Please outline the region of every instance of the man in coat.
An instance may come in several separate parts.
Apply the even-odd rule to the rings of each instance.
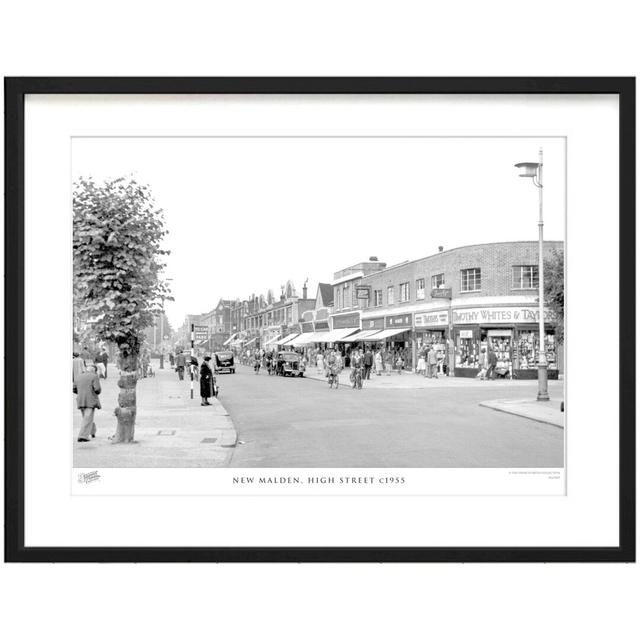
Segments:
[[[368,380],[370,379],[371,370],[373,365],[374,357],[373,359],[373,354],[370,347],[368,346],[364,355],[363,362],[364,360],[364,375],[363,379]]]
[[[186,359],[184,354],[182,351],[177,354],[175,361],[175,367],[178,374],[179,380],[184,380],[184,374],[186,363]]]
[[[486,379],[494,379],[495,372],[497,363],[497,357],[495,352],[493,349],[489,349],[488,354],[488,366],[486,374]]]
[[[427,373],[429,378],[438,378],[437,369],[438,360],[436,351],[432,343],[429,349],[427,356]]]
[[[100,409],[101,405],[98,397],[101,392],[101,388],[99,378],[96,372],[96,367],[93,363],[86,366],[86,371],[78,375],[74,384],[74,391],[77,395],[77,404],[82,416],[82,423],[80,431],[78,435],[78,442],[88,442],[91,437],[95,437],[96,431],[96,426],[94,420],[94,415],[95,409]]]
[[[85,371],[85,365],[84,361],[80,356],[78,352],[73,352],[73,370],[72,381],[75,386],[76,382],[79,375]]]
[[[212,357],[206,355],[200,369],[200,384],[201,406],[207,406],[211,404],[207,399],[214,396],[214,385],[213,372],[209,363]]]

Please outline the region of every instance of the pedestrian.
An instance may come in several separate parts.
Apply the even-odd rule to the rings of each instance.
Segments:
[[[199,372],[198,367],[199,365],[197,357],[194,355],[190,357],[189,361],[191,374],[194,380],[198,381],[199,377]]]
[[[373,364],[373,354],[370,347],[367,347],[366,351],[363,358],[364,366],[364,380],[370,380],[371,371]]]
[[[488,365],[488,359],[486,349],[482,346],[481,351],[479,358],[479,364],[480,370],[477,377],[481,380],[486,380]]]
[[[399,351],[397,356],[396,365],[397,371],[399,375],[403,373],[405,362],[401,352]]]
[[[175,359],[173,352],[171,352],[169,353],[170,367],[172,368],[174,367]]]
[[[385,371],[385,376],[390,376],[393,366],[393,356],[392,352],[387,348],[384,352],[383,359]]]
[[[179,380],[184,380],[184,373],[186,365],[186,358],[183,352],[181,350],[177,355],[175,361],[175,368],[178,374]]]
[[[427,354],[427,374],[429,378],[438,378],[437,370],[438,360],[436,352],[433,344],[432,343]]]
[[[94,359],[94,363],[96,364],[98,375],[103,378],[107,379],[107,365],[109,358],[106,349],[103,347],[98,355]]]
[[[494,376],[497,362],[497,357],[495,351],[489,347],[488,356],[488,365],[487,369],[486,378],[493,380]]]
[[[72,381],[75,386],[75,384],[77,379],[79,375],[85,371],[85,365],[84,361],[80,356],[79,352],[73,352],[73,360],[72,362],[73,366]]]
[[[90,438],[94,438],[96,433],[96,426],[94,420],[95,409],[100,409],[101,405],[98,397],[101,392],[101,388],[99,378],[96,372],[96,366],[93,364],[89,364],[84,372],[79,374],[74,384],[73,392],[77,394],[77,406],[81,413],[82,417],[81,428],[77,438],[78,442],[88,442]]]
[[[316,357],[316,362],[317,372],[319,373],[323,373],[324,369],[324,357],[322,352],[319,348]]]
[[[417,374],[425,376],[426,372],[426,367],[425,350],[421,349],[418,356],[417,370]]]
[[[200,368],[200,384],[201,406],[206,406],[211,404],[208,400],[209,397],[213,397],[215,395],[214,390],[215,379],[210,364],[211,357],[206,355]]]
[[[376,374],[377,376],[381,376],[383,369],[383,362],[382,355],[380,350],[377,350],[374,357],[374,362]]]

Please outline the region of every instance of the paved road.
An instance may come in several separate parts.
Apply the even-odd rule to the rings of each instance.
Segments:
[[[342,387],[337,391],[329,389],[326,383],[317,380],[270,377],[264,371],[256,376],[250,368],[238,367],[236,375],[218,376],[221,389],[220,400],[233,419],[241,443],[237,446],[230,461],[230,467],[538,467],[562,467],[564,431],[559,428],[477,406],[480,401],[495,398],[522,397],[523,393],[535,393],[535,383],[496,387],[489,383],[484,387],[428,389],[381,389],[365,388],[361,392]]]

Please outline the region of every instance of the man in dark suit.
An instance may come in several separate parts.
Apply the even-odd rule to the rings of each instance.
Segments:
[[[90,438],[95,437],[96,431],[96,426],[94,420],[94,415],[95,409],[100,409],[101,405],[98,397],[101,392],[101,387],[95,364],[88,364],[85,371],[77,376],[74,385],[74,391],[77,395],[77,405],[82,415],[82,425],[78,437],[78,442],[88,442]]]

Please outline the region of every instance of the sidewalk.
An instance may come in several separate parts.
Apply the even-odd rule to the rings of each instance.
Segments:
[[[542,402],[530,399],[505,399],[503,400],[492,400],[480,402],[480,406],[530,419],[536,421],[564,428],[565,413],[560,411],[561,400],[551,400]]]
[[[365,385],[380,389],[391,388],[405,389],[460,388],[490,388],[515,387],[519,388],[537,385],[537,380],[489,380],[485,381],[475,378],[469,378],[440,376],[436,378],[430,378],[408,371],[399,374],[394,370],[389,376],[384,374],[377,376],[372,372],[370,379],[365,381]],[[320,373],[314,365],[306,369],[305,374],[306,378],[327,382],[324,372]],[[340,385],[351,385],[349,379],[350,369],[344,369],[339,377]],[[549,388],[562,389],[563,381],[549,381]]]
[[[199,384],[194,380],[194,399],[190,400],[190,380],[180,381],[174,371],[168,368],[160,371],[157,360],[152,362],[157,376],[138,380],[137,389],[137,412],[135,434],[136,444],[112,444],[108,437],[115,432],[117,422],[113,412],[116,406],[119,389],[117,385],[118,375],[115,366],[109,366],[108,380],[100,380],[103,390],[100,397],[103,409],[96,412],[97,437],[86,443],[76,442],[80,426],[80,415],[73,395],[74,411],[74,468],[80,468],[207,467],[221,467],[226,465],[236,443],[236,433],[231,419],[218,399],[210,399],[212,406],[200,407]]]

